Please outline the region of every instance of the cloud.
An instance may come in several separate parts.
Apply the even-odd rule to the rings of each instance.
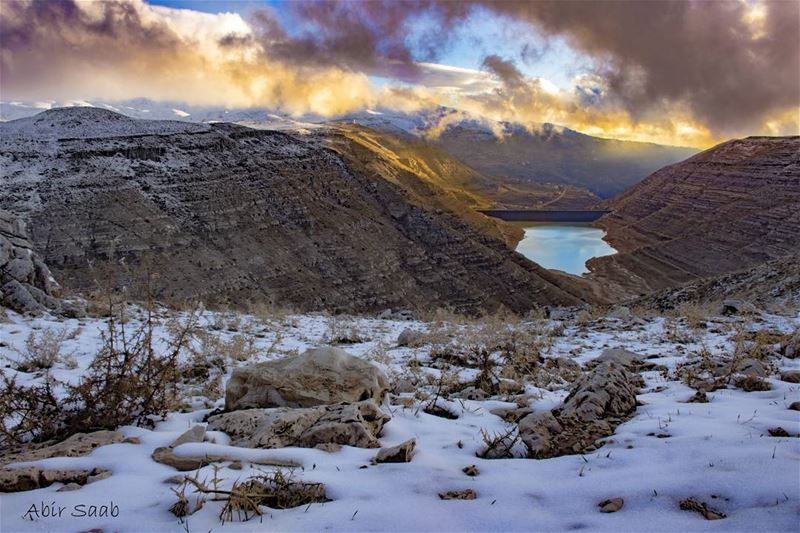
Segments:
[[[44,1],[5,1],[0,12],[0,30],[3,36],[3,46],[0,55],[0,88],[5,98],[62,100],[88,98],[123,99],[140,97],[235,107],[270,106],[295,114],[310,113],[329,115],[345,112],[373,102],[374,93],[366,74],[335,67],[294,65],[268,58],[253,35],[250,24],[234,13],[212,14],[155,7],[138,0],[111,0],[100,2],[78,2],[71,0]]]
[[[328,116],[378,106],[409,110],[445,104],[454,106],[487,119],[519,121],[533,128],[544,122],[562,124],[590,134],[702,146],[732,135],[798,133],[800,126],[800,3],[789,1],[678,1],[640,2],[601,0],[595,2],[505,1],[298,1],[281,4],[281,18],[268,8],[253,12],[247,19],[236,13],[211,14],[149,5],[142,0],[107,0],[102,2],[5,0],[0,15],[0,89],[6,99],[42,100],[123,99],[139,97],[227,107],[267,107],[298,115],[306,113]],[[556,87],[546,79],[524,74],[509,56],[522,58],[528,73],[558,48],[539,40],[518,51],[499,50],[484,57],[480,71],[439,64],[437,59],[467,18],[491,16],[530,25],[536,35],[567,42],[588,63],[569,86]]]
[[[503,15],[528,22],[547,35],[565,37],[573,47],[596,59],[596,73],[606,80],[609,92],[613,93],[633,118],[646,120],[652,113],[662,111],[664,102],[683,106],[695,117],[713,130],[722,133],[735,133],[759,124],[771,115],[800,106],[800,3],[793,1],[749,1],[713,0],[709,1],[661,0],[657,2],[627,1],[566,2],[542,0],[534,2],[509,0],[501,2],[482,2],[485,7]]]

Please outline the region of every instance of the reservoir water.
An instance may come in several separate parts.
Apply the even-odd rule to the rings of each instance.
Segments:
[[[591,258],[612,255],[617,251],[602,239],[605,232],[586,223],[574,222],[555,223],[551,222],[516,222],[515,224],[523,227],[525,234],[515,250],[529,259],[548,269],[555,269],[578,275],[589,272],[584,263]]]

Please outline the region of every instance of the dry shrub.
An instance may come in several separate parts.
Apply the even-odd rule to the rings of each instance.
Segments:
[[[157,352],[154,346],[154,326],[152,310],[148,309],[145,321],[133,331],[122,322],[118,322],[112,309],[103,338],[103,345],[80,382],[76,385],[57,381],[48,374],[41,384],[21,385],[14,379],[0,372],[5,387],[0,392],[0,445],[65,438],[76,433],[116,428],[123,425],[144,423],[154,416],[163,416],[177,404],[178,360],[186,345],[188,333],[194,325],[195,315],[191,315],[181,332],[170,339],[164,352]],[[62,395],[54,394],[56,389],[65,391]]]
[[[483,447],[477,454],[478,457],[486,459],[494,459],[513,458],[517,455],[514,451],[514,447],[521,438],[515,425],[504,431],[491,434],[484,429],[481,429],[481,436],[484,443]]]
[[[686,325],[692,329],[701,329],[706,327],[709,316],[713,315],[713,308],[708,304],[689,302],[684,302],[677,307],[677,316],[682,316],[685,320]]]
[[[325,339],[327,343],[332,345],[343,344],[359,344],[370,341],[367,337],[362,335],[357,326],[352,320],[343,319],[333,316],[328,319],[327,325],[328,330]]]
[[[270,473],[261,473],[241,481],[235,481],[230,490],[219,489],[218,469],[216,468],[211,487],[193,477],[186,477],[182,486],[173,490],[179,499],[170,509],[177,516],[182,517],[201,508],[207,499],[225,502],[218,517],[223,523],[234,520],[247,521],[254,517],[264,515],[261,505],[275,509],[287,509],[314,503],[321,503],[332,501],[326,496],[324,484],[298,481],[294,480],[293,470],[286,473],[280,469]],[[194,489],[197,503],[193,508],[185,491],[191,485]]]
[[[66,329],[57,330],[49,328],[46,328],[38,332],[32,330],[26,339],[24,350],[19,352],[21,359],[17,362],[16,369],[21,372],[32,372],[40,370],[46,370],[52,368],[56,363],[65,359],[69,360],[69,357],[62,354],[63,343],[70,337]]]
[[[519,380],[536,374],[543,359],[541,355],[551,349],[553,341],[553,335],[558,334],[558,329],[547,330],[543,324],[536,323],[504,322],[489,316],[472,326],[459,327],[447,326],[433,326],[429,334],[429,340],[432,345],[431,358],[457,366],[479,369],[474,385],[490,394],[499,392],[504,378]]]

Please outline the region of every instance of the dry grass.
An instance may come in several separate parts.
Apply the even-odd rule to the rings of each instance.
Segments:
[[[57,362],[62,361],[69,367],[77,364],[71,356],[63,354],[63,343],[71,337],[66,329],[57,330],[48,328],[37,331],[31,331],[25,342],[24,350],[19,351],[20,359],[17,363],[16,369],[21,372],[33,372],[52,368]]]

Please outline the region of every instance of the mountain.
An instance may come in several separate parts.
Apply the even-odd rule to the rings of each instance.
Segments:
[[[682,160],[696,153],[696,149],[598,138],[551,124],[542,124],[532,130],[516,123],[483,119],[455,109],[440,107],[409,114],[384,110],[345,116],[340,120],[353,122],[393,134],[425,138],[475,170],[499,183],[524,183],[584,189],[602,198],[608,198],[622,192],[659,168]]]
[[[597,204],[601,200],[584,189],[566,186],[553,186],[508,179],[498,180],[484,175],[455,158],[437,145],[415,136],[392,133],[388,133],[382,130],[346,122],[337,122],[329,124],[366,149],[368,163],[378,172],[385,176],[395,174],[398,169],[410,171],[419,179],[427,180],[458,197],[473,208],[482,209],[496,208],[551,209],[587,209]],[[377,152],[393,162],[389,167],[376,168],[374,164],[378,160],[374,156]]]
[[[104,285],[129,287],[146,271],[152,272],[151,289],[159,299],[178,302],[197,297],[209,303],[243,306],[249,303],[267,303],[309,310],[364,312],[395,308],[428,309],[448,307],[460,312],[476,313],[504,307],[520,313],[541,304],[572,305],[588,299],[585,282],[545,270],[508,248],[509,226],[471,211],[463,199],[413,171],[385,172],[399,163],[389,155],[373,151],[358,156],[361,144],[336,129],[297,134],[247,128],[239,125],[139,120],[98,108],[73,107],[46,111],[38,115],[0,124],[0,167],[4,190],[0,206],[24,218],[36,248],[55,275],[66,287],[88,292]]]
[[[596,222],[607,231],[606,240],[620,252],[616,255],[593,259],[589,263],[594,278],[606,283],[612,283],[632,293],[644,293],[703,278],[745,269],[770,260],[779,259],[800,249],[800,137],[749,137],[723,143],[680,163],[661,169],[624,194],[601,205],[610,212]]]

